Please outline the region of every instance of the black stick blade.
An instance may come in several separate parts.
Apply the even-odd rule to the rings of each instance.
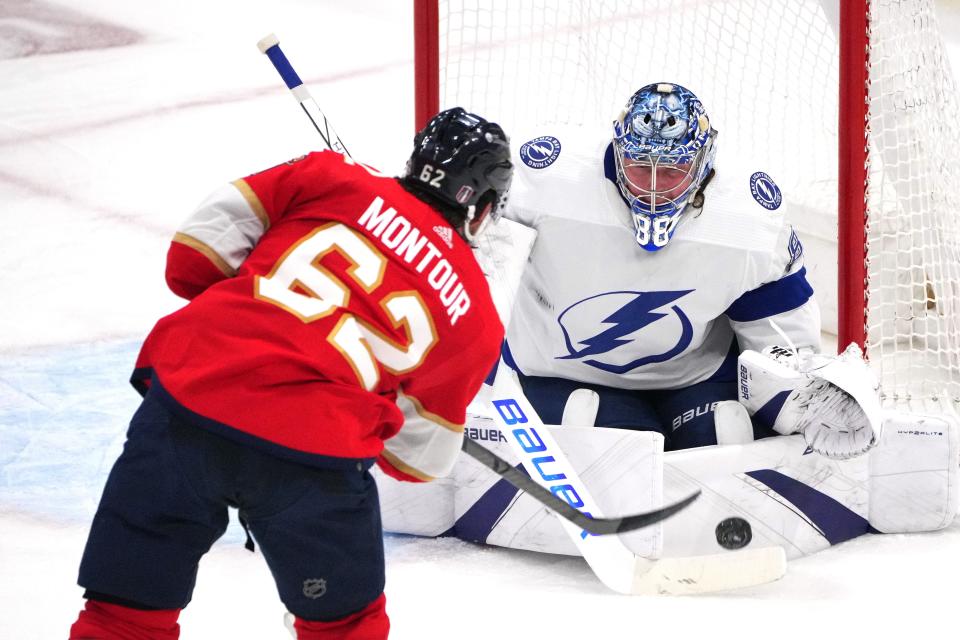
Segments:
[[[621,533],[649,526],[666,519],[679,512],[687,507],[700,497],[701,492],[698,488],[695,492],[679,501],[665,507],[645,513],[624,517],[619,519],[619,524],[614,532]],[[609,522],[616,522],[616,519],[609,519]]]
[[[647,512],[616,518],[593,518],[579,511],[537,483],[527,475],[515,468],[506,461],[481,445],[465,437],[462,446],[463,451],[494,472],[547,507],[585,531],[593,535],[605,535],[622,533],[655,524],[673,515],[687,507],[701,495],[699,490],[693,494],[671,505]]]

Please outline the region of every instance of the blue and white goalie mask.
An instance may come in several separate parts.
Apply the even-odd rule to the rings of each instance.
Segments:
[[[641,88],[630,99],[614,125],[613,143],[618,187],[630,206],[638,244],[649,252],[659,250],[670,241],[685,210],[697,193],[710,172],[714,160],[716,131],[711,128],[706,112],[698,98],[686,88],[675,84],[655,83]]]

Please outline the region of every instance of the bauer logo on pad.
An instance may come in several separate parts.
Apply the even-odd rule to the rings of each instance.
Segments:
[[[760,205],[769,210],[775,210],[779,208],[782,202],[782,194],[779,188],[770,176],[763,172],[754,172],[750,178],[750,187],[751,193],[754,198]]]
[[[561,148],[560,140],[552,136],[540,136],[523,144],[520,148],[520,156],[523,163],[532,168],[537,169],[542,169],[547,167],[554,163],[560,154]]]

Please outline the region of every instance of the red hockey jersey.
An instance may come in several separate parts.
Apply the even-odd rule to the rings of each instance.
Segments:
[[[436,211],[406,191],[394,178],[383,176],[338,154],[322,151],[234,182],[214,193],[179,229],[168,254],[167,281],[172,290],[192,302],[157,323],[142,347],[133,381],[142,391],[149,383],[188,419],[238,439],[275,450],[278,454],[323,466],[340,466],[379,456],[382,467],[397,478],[427,480],[448,473],[460,449],[466,408],[496,360],[504,333],[485,281],[468,245]]]

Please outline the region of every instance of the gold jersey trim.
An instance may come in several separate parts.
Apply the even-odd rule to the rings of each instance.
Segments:
[[[426,410],[417,398],[409,395],[405,392],[402,392],[404,398],[410,401],[413,405],[418,415],[435,424],[454,433],[464,433],[464,425],[455,423],[447,420],[440,416]]]
[[[254,213],[261,222],[265,233],[270,227],[270,220],[265,209],[258,196],[244,179],[238,179],[230,183],[238,189]]]
[[[384,449],[381,454],[389,463],[397,469],[406,474],[421,480],[428,482],[436,479],[406,464],[395,455]]]
[[[221,271],[226,277],[233,277],[237,271],[229,266],[229,265],[216,251],[201,241],[186,234],[178,231],[174,236],[173,241],[187,246],[197,251],[203,255]]]

